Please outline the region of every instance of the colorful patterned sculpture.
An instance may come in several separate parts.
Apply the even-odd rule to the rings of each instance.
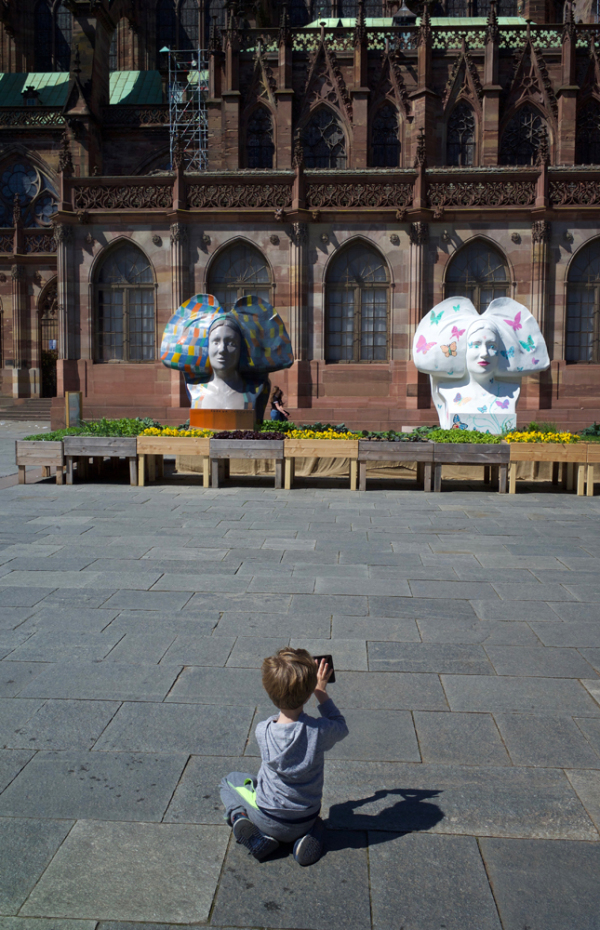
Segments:
[[[269,303],[255,296],[239,297],[231,311],[225,312],[214,296],[199,294],[185,302],[170,320],[164,332],[161,348],[161,359],[165,365],[183,373],[193,408],[240,410],[255,410],[256,420],[262,420],[269,393],[269,374],[290,367],[294,361],[290,340],[282,320]]]
[[[469,299],[462,297],[450,297],[438,304],[420,321],[413,343],[413,359],[418,370],[430,375],[432,394],[442,428],[474,429],[497,434],[516,427],[516,407],[523,375],[541,371],[549,367],[550,362],[545,342],[535,318],[525,307],[510,298],[504,297],[493,300],[483,314],[479,314]]]

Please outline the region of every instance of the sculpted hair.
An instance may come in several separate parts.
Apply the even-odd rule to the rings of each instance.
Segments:
[[[275,706],[282,710],[295,710],[306,702],[317,686],[317,673],[315,661],[307,650],[286,647],[281,649],[274,655],[264,659],[262,666],[262,683],[267,693]]]

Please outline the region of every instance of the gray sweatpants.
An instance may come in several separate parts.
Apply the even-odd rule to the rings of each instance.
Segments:
[[[243,812],[262,833],[281,842],[292,842],[310,832],[317,818],[300,824],[282,824],[272,819],[247,803],[241,795],[235,790],[235,786],[243,786],[246,779],[250,779],[256,786],[256,778],[248,773],[232,772],[222,779],[220,785],[220,791],[221,799],[226,811],[227,822],[231,825],[233,816]]]

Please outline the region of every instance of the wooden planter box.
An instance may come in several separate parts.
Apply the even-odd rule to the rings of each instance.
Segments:
[[[441,492],[442,468],[444,464],[461,465],[481,465],[491,468],[494,475],[498,474],[498,489],[500,493],[506,493],[509,461],[511,446],[507,443],[503,442],[498,444],[456,443],[434,443],[433,459],[434,463],[434,492]]]
[[[284,456],[284,440],[252,440],[214,439],[210,438],[209,443],[209,452],[211,463],[212,488],[217,488],[227,475],[229,459],[275,459],[275,488],[280,490],[283,486]]]
[[[15,444],[15,460],[19,470],[19,484],[26,484],[26,467],[42,467],[44,477],[50,476],[50,467],[56,467],[56,484],[62,484],[64,463],[63,446],[63,441],[32,441],[18,440]]]
[[[572,490],[576,480],[578,497],[584,494],[588,457],[588,443],[580,443],[564,444],[560,443],[510,443],[510,470],[509,493],[516,494],[516,462],[553,462],[553,472],[552,481],[555,485],[558,481],[558,468],[562,465],[562,479],[563,487],[567,490]]]
[[[131,486],[137,486],[137,437],[126,437],[71,436],[64,439],[63,443],[66,466],[67,484],[73,484],[73,469],[74,459],[78,458],[78,475],[82,478],[86,473],[90,457],[101,460],[106,457],[124,457],[129,460],[130,482]]]
[[[342,440],[284,439],[285,455],[285,489],[290,490],[293,484],[295,473],[295,458],[350,458],[350,490],[357,490],[358,454],[359,440]]]
[[[403,442],[364,440],[358,440],[358,478],[359,490],[366,491],[367,477],[367,461],[375,461],[397,463],[411,463],[416,462],[419,466],[417,474],[418,481],[423,485],[425,491],[431,491],[434,444],[430,441],[416,442]]]
[[[594,496],[594,465],[600,464],[600,442],[587,443],[587,496]]]
[[[138,473],[138,486],[144,486],[146,478],[151,482],[157,477],[163,477],[163,456],[197,456],[202,458],[203,472],[203,486],[208,487],[210,483],[209,455],[210,451],[210,438],[192,437],[148,436],[137,436]]]

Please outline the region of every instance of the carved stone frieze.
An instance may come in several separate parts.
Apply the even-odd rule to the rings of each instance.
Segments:
[[[411,224],[409,230],[409,236],[411,244],[420,246],[428,243],[429,239],[429,226],[428,222],[418,221]]]
[[[118,209],[156,209],[173,207],[172,187],[168,185],[132,185],[114,186],[102,185],[93,187],[81,186],[75,187],[75,209],[113,210]]]
[[[54,253],[57,249],[57,243],[54,230],[47,230],[36,232],[26,232],[25,237],[25,249],[27,253]]]
[[[550,181],[549,188],[549,195],[550,201],[553,206],[577,205],[595,205],[600,204],[600,180],[580,180],[578,181]]]
[[[312,208],[359,207],[405,207],[412,204],[413,196],[413,183],[375,182],[370,183],[311,183],[307,185],[306,197],[307,205]]]
[[[535,181],[493,181],[473,183],[475,182],[466,182],[444,182],[432,183],[428,190],[428,204],[434,208],[439,207],[499,206],[510,205],[529,206],[535,203]]]
[[[218,208],[216,209],[267,207],[279,208],[290,207],[292,203],[292,189],[290,184],[195,184],[188,187],[188,205],[193,208]]]
[[[0,235],[0,253],[13,253],[14,249],[14,239],[13,235],[9,233]]]

